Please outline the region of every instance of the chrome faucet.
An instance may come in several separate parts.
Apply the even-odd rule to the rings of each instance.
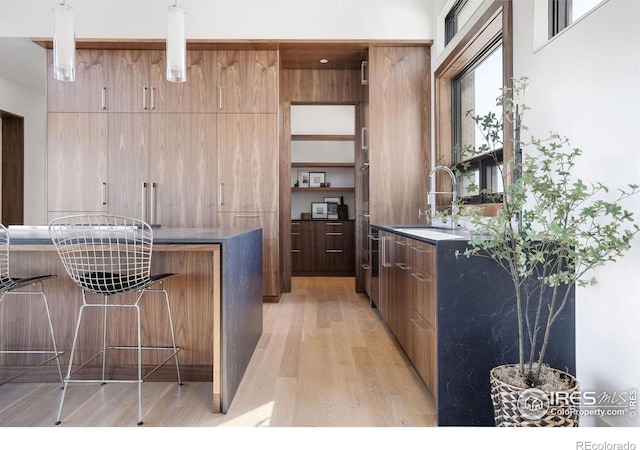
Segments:
[[[436,213],[436,208],[435,195],[452,195],[451,212],[451,221],[450,225],[453,230],[457,227],[457,189],[456,184],[457,184],[455,175],[451,169],[442,165],[433,168],[428,177],[427,202],[427,207],[431,209],[428,218],[430,226]],[[440,170],[444,171],[450,175],[452,190],[449,192],[443,191],[439,192],[435,190],[435,174]],[[431,197],[434,197],[432,202]]]

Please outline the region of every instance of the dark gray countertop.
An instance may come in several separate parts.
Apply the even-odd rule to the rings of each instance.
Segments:
[[[179,228],[168,227],[153,229],[154,239],[154,244],[222,244],[228,240],[254,230],[256,228]],[[11,244],[18,245],[53,245],[48,232],[48,226],[26,226],[9,226],[9,233]]]
[[[436,245],[440,241],[451,241],[470,240],[470,233],[461,229],[452,229],[431,227],[420,225],[370,225],[374,228],[398,234],[407,237]]]

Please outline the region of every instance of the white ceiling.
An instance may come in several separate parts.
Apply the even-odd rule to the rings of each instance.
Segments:
[[[46,71],[46,53],[44,49],[33,42],[28,38],[0,37],[0,77],[41,95],[45,94],[46,83],[45,79]]]

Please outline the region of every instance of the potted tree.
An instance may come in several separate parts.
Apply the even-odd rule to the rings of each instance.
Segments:
[[[492,113],[482,116],[467,113],[481,130],[485,142],[481,147],[460,149],[465,155],[482,153],[495,154],[503,145],[502,129],[505,120],[513,121],[516,132],[514,139],[515,154],[501,169],[503,180],[502,208],[492,217],[484,217],[477,208],[460,206],[460,217],[471,225],[472,233],[468,248],[458,256],[491,258],[507,273],[513,284],[518,334],[519,361],[494,368],[490,374],[496,426],[538,426],[559,425],[578,426],[578,382],[572,375],[544,364],[550,334],[554,326],[561,326],[558,319],[576,286],[586,286],[594,283],[592,268],[615,261],[627,251],[640,228],[634,221],[633,214],[622,207],[621,201],[638,192],[640,186],[632,184],[614,193],[601,183],[587,184],[572,172],[582,151],[572,147],[567,139],[554,132],[544,139],[530,138],[523,140],[519,137],[526,128],[523,123],[524,113],[528,110],[523,100],[529,80],[522,78],[503,90],[496,103],[504,110],[501,117]],[[464,177],[465,164],[461,164],[454,168]]]

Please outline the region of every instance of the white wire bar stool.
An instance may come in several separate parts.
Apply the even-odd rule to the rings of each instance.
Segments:
[[[58,351],[55,339],[54,331],[47,299],[43,288],[42,281],[46,279],[55,277],[55,275],[41,275],[25,278],[12,278],[10,274],[10,238],[7,228],[2,224],[0,224],[0,306],[5,299],[10,295],[21,296],[38,296],[42,299],[48,325],[48,330],[51,340],[51,348],[47,349],[33,350],[35,349],[0,350],[0,354],[11,355],[43,355],[43,358],[36,358],[39,362],[0,382],[0,385],[8,383],[19,377],[24,375],[54,360],[56,364],[61,383],[63,380],[59,359],[63,352]],[[18,317],[13,322],[18,323]]]
[[[82,304],[78,313],[67,373],[64,379],[64,388],[55,425],[60,423],[68,382],[85,383],[105,382],[138,383],[138,425],[143,425],[142,386],[143,381],[162,366],[174,358],[176,368],[178,385],[182,385],[178,357],[179,347],[177,347],[168,293],[164,287],[163,281],[176,274],[170,273],[151,275],[153,232],[150,226],[142,220],[112,215],[71,215],[52,220],[49,225],[49,233],[69,276],[82,290]],[[152,298],[147,293],[162,293],[166,307],[171,344],[164,346],[143,346],[140,301],[144,298]],[[102,325],[101,348],[91,357],[73,369],[74,361],[83,314],[86,308],[102,308]],[[108,332],[108,311],[114,308],[124,308],[135,311],[136,345],[109,345]],[[137,352],[137,379],[114,379],[105,377],[107,362],[107,350],[131,350]],[[101,378],[89,380],[71,376],[101,355],[102,359]],[[142,350],[169,351],[168,357],[143,373]],[[102,297],[102,302],[97,301],[89,302],[87,293]],[[121,302],[114,302],[116,296],[120,296]],[[133,292],[135,296],[123,296]]]

